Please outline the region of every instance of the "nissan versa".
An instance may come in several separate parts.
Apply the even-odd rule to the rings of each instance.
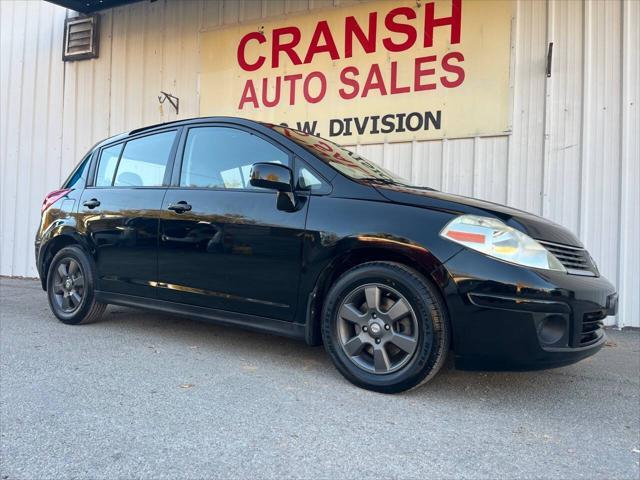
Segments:
[[[428,381],[439,371],[450,349],[459,368],[525,370],[572,364],[599,351],[605,341],[602,319],[617,312],[617,294],[578,239],[566,229],[542,218],[504,206],[415,186],[354,153],[321,138],[281,126],[233,118],[210,117],[141,128],[100,142],[85,156],[61,188],[45,196],[35,247],[38,271],[54,315],[66,324],[78,324],[98,319],[108,303],[147,308],[304,339],[310,346],[322,343],[341,375],[360,387],[382,392],[400,392]]]

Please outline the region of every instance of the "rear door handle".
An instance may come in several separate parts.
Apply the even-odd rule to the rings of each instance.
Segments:
[[[98,199],[93,198],[93,199],[87,201],[82,204],[90,209],[96,208],[96,207],[100,206],[100,201],[96,200]]]
[[[167,207],[168,209],[176,212],[177,213],[181,213],[192,210],[192,206],[185,201],[180,201],[174,204],[171,204]]]

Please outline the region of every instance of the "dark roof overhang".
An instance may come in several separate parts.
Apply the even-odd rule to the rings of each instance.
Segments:
[[[51,3],[85,14],[90,14],[98,11],[120,6],[134,3],[143,0],[46,0]],[[148,0],[152,2],[157,0]]]

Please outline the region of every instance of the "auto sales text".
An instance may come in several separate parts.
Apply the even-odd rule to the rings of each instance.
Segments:
[[[308,44],[302,44],[302,31],[296,26],[292,25],[274,29],[266,35],[259,31],[251,31],[242,36],[237,45],[237,61],[239,68],[246,72],[264,72],[262,77],[249,78],[245,81],[237,104],[238,110],[268,108],[305,102],[313,105],[332,95],[348,101],[366,97],[372,94],[382,96],[403,94],[440,89],[451,89],[462,85],[465,79],[464,55],[454,47],[461,42],[462,0],[452,0],[450,16],[435,17],[435,2],[426,2],[422,11],[406,6],[395,7],[379,19],[376,11],[369,13],[366,21],[359,21],[353,16],[347,16],[339,27],[344,30],[337,35],[326,20],[318,21]],[[362,53],[369,54],[382,50],[391,53],[403,52],[418,47],[421,54],[391,61],[387,64],[371,63],[366,66],[347,65],[340,68],[336,78],[328,80],[326,71],[315,70],[296,72],[295,67],[313,63],[317,56],[329,56],[333,62],[351,58]],[[441,56],[428,52],[434,45],[433,34],[436,28],[448,28],[450,49]],[[269,70],[282,68],[283,60],[292,65],[284,75],[269,75]],[[334,85],[337,91],[328,93],[328,87]],[[345,41],[338,44],[335,39],[343,37]]]

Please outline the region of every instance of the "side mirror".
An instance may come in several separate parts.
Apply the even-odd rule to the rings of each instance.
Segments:
[[[295,211],[297,208],[297,201],[293,191],[293,174],[290,168],[277,163],[265,163],[253,163],[250,176],[250,184],[255,187],[271,189],[278,191],[277,202],[277,209],[287,211]]]
[[[283,165],[275,163],[257,163],[252,166],[250,177],[250,184],[255,187],[266,188],[282,192],[293,192],[293,175],[291,170],[287,167]]]

